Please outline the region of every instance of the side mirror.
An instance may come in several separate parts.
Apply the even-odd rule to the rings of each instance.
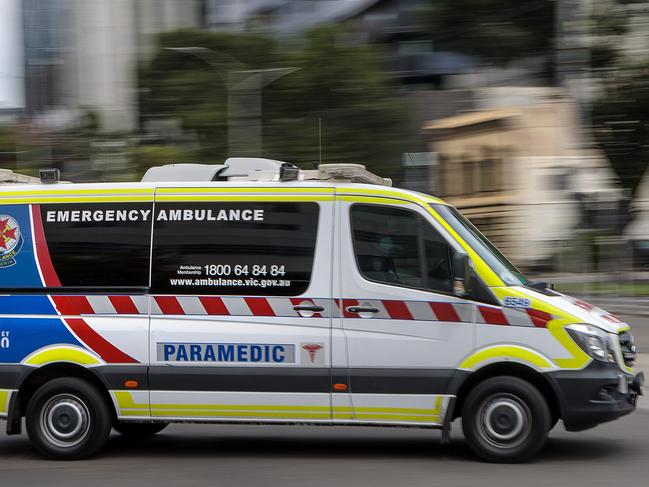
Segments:
[[[454,253],[452,260],[453,284],[453,293],[459,296],[465,296],[469,294],[472,286],[473,265],[471,260],[467,253]]]

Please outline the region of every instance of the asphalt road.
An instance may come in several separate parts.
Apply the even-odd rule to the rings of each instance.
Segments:
[[[451,445],[440,446],[438,431],[414,429],[262,426],[174,425],[150,440],[129,443],[117,435],[112,436],[106,449],[96,458],[79,462],[51,462],[37,457],[25,436],[11,437],[0,434],[0,486],[62,486],[66,487],[135,486],[292,486],[307,487],[330,486],[471,486],[571,486],[646,486],[649,478],[649,412],[639,411],[629,416],[586,432],[566,433],[560,424],[551,433],[550,440],[536,461],[520,465],[494,465],[478,461],[464,444],[459,427],[455,428]]]

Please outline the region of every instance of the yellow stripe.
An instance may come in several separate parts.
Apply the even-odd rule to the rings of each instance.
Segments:
[[[155,410],[160,409],[169,410],[167,409],[182,410],[212,410],[216,411],[225,410],[223,411],[231,410],[254,411],[262,410],[277,411],[299,411],[322,412],[330,412],[330,407],[326,406],[304,406],[282,405],[245,405],[235,404],[231,405],[217,404],[154,404],[150,407]]]
[[[215,194],[213,195],[192,195],[156,196],[156,201],[161,202],[201,201],[242,201],[246,202],[271,201],[301,202],[322,201],[333,201],[333,196],[320,195],[306,196],[263,195],[225,195]]]
[[[421,415],[387,414],[381,414],[361,413],[354,416],[350,414],[311,413],[301,412],[276,412],[254,411],[219,411],[197,410],[156,409],[152,411],[152,417],[172,417],[176,416],[185,417],[239,417],[265,419],[265,418],[280,419],[332,419],[355,419],[405,421],[412,421],[438,423],[441,417],[435,414]]]
[[[40,350],[29,356],[24,360],[23,364],[36,366],[56,362],[68,362],[83,365],[99,365],[104,363],[98,357],[85,350],[76,347],[62,346],[57,346]]]
[[[0,196],[0,203],[5,204],[36,204],[59,203],[86,203],[109,202],[152,202],[153,200],[152,196],[140,196],[134,195],[132,196],[100,196],[78,197],[74,196],[68,197],[63,196],[59,197],[42,197],[20,198],[4,198]]]
[[[131,393],[124,391],[111,391],[117,401],[120,408],[129,409],[136,409],[134,408],[143,409],[149,409],[149,405],[145,404],[136,404],[133,399]]]
[[[74,189],[62,189],[58,190],[54,189],[47,189],[28,191],[0,191],[0,197],[11,196],[19,196],[23,197],[34,196],[41,196],[58,195],[69,196],[92,195],[111,195],[130,194],[153,195],[155,189],[151,188],[119,188],[97,189]]]
[[[493,359],[515,359],[526,362],[542,369],[549,369],[553,368],[553,364],[548,360],[537,352],[518,346],[496,346],[483,349],[478,351],[468,357],[460,364],[459,368],[464,369],[472,369],[483,362]]]
[[[378,196],[382,196],[407,200],[411,202],[420,204],[423,203],[434,203],[447,204],[442,200],[429,195],[423,195],[419,197],[407,192],[396,189],[372,188],[348,187],[341,187],[336,188],[337,194],[365,195]]]
[[[0,414],[4,415],[8,414],[9,401],[11,396],[12,391],[10,390],[0,390]]]
[[[221,411],[199,410],[184,410],[166,409],[156,409],[152,411],[152,417],[169,417],[173,416],[190,417],[244,417],[255,418],[304,419],[331,419],[330,413],[311,413],[289,412],[274,412],[252,411]]]
[[[149,417],[150,415],[148,410],[137,410],[133,411],[129,410],[125,410],[121,409],[120,411],[120,415],[123,416],[144,417]]]
[[[357,202],[379,204],[393,205],[404,204],[409,204],[410,202],[406,200],[400,199],[391,199],[379,197],[369,196],[340,196],[338,199],[349,202]]]
[[[155,191],[157,195],[166,194],[201,194],[224,193],[287,193],[294,193],[298,194],[303,193],[334,194],[334,187],[307,187],[303,188],[295,187],[288,187],[282,188],[258,186],[256,187],[216,187],[212,188],[196,187],[159,188]]]
[[[443,397],[436,397],[435,409],[406,408],[364,407],[357,408],[345,407],[281,405],[215,404],[151,404],[152,416],[157,417],[181,416],[190,417],[237,417],[315,419],[328,419],[332,417],[339,419],[353,419],[354,417],[362,419],[375,419],[434,422],[439,420]],[[136,404],[129,392],[121,391],[113,391],[123,416],[143,416],[148,414],[149,406],[145,404]]]
[[[553,357],[552,360],[557,366],[563,369],[581,369],[588,365],[592,360],[574,341],[564,328],[568,325],[582,321],[578,317],[567,312],[563,309],[550,304],[533,296],[523,289],[514,289],[510,287],[492,288],[495,295],[502,301],[506,296],[523,297],[531,300],[531,307],[551,314],[554,318],[548,322],[546,328],[550,333],[566,350],[572,356],[568,358],[561,358]]]
[[[376,415],[360,414],[356,414],[356,419],[379,420],[404,421],[424,422],[429,423],[439,423],[440,419],[439,415],[422,415],[418,416],[408,415]],[[334,414],[334,418],[339,419],[341,418],[337,418]]]

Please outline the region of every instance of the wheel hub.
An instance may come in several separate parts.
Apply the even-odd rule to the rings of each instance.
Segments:
[[[43,432],[49,441],[54,444],[61,447],[71,447],[80,443],[88,434],[90,423],[88,410],[83,401],[75,396],[67,394],[61,394],[53,397],[46,403],[42,410],[41,418],[41,427]]]
[[[480,414],[479,423],[481,435],[488,441],[493,444],[500,447],[512,447],[517,445],[524,441],[528,434],[531,426],[530,413],[526,405],[513,396],[505,394],[500,394],[488,398],[483,404]]]

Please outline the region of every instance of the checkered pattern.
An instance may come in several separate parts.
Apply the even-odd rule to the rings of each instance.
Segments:
[[[153,316],[166,315],[214,316],[311,317],[317,318],[335,317],[359,318],[359,314],[349,311],[350,306],[374,307],[378,311],[370,316],[376,319],[388,319],[434,321],[456,323],[473,321],[474,304],[469,303],[385,300],[340,299],[334,301],[318,298],[187,296],[155,296],[150,300],[145,296],[112,295],[108,296],[89,295],[91,296],[53,296],[52,298],[60,313],[67,316],[86,315],[146,315],[150,312]],[[476,322],[493,325],[505,325],[535,327],[545,327],[554,316],[541,310],[522,308],[508,308],[485,305],[477,305]],[[314,313],[310,316],[294,309],[298,305],[323,306],[324,311]]]

